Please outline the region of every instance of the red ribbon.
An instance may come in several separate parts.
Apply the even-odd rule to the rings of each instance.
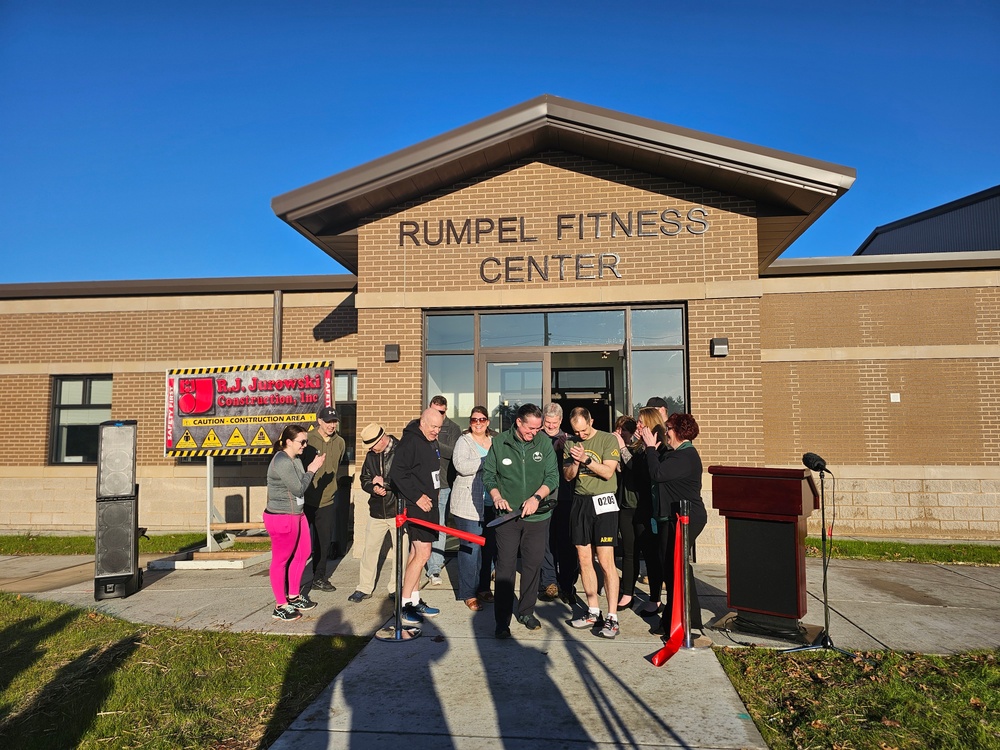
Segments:
[[[674,549],[674,566],[671,624],[669,636],[665,644],[652,658],[653,665],[659,667],[668,661],[682,647],[685,637],[683,618],[684,578],[686,572],[686,561],[684,557],[682,530],[682,525],[687,525],[690,517],[684,516],[678,516],[676,529]]]
[[[403,514],[398,514],[395,518],[396,526],[399,527],[408,522],[415,524],[450,535],[481,546],[485,545],[486,541],[483,536],[444,526],[417,518],[408,517],[404,510]]]

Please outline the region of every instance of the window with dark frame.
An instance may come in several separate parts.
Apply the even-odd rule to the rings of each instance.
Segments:
[[[75,375],[53,377],[49,460],[51,464],[96,464],[98,457],[99,425],[111,419],[112,393],[112,375]]]
[[[345,441],[346,447],[342,464],[349,464],[354,463],[356,452],[357,412],[357,371],[344,370],[334,372],[334,400],[340,421],[338,431]]]

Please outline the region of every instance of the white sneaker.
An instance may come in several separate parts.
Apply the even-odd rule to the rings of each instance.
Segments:
[[[429,582],[431,586],[442,586],[443,582],[440,575],[436,574],[431,574],[433,575],[429,575]]]

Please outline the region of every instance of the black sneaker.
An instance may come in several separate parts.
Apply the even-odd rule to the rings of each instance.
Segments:
[[[310,610],[316,607],[318,605],[309,599],[304,595],[299,595],[288,600],[288,606],[290,606],[297,610],[302,611]]]
[[[275,608],[272,613],[272,618],[287,621],[292,621],[302,618],[300,612],[290,605],[286,604]]]
[[[495,638],[499,640],[510,639],[511,637],[511,632],[509,628],[503,627],[497,627],[495,631]]]
[[[317,578],[312,581],[311,587],[313,590],[317,590],[325,592],[332,592],[336,591],[336,588],[329,580],[321,578]]]
[[[348,601],[355,603],[359,603],[366,599],[370,599],[372,595],[363,593],[359,590],[355,590],[348,598]]]
[[[541,628],[541,623],[532,613],[527,615],[522,615],[517,617],[517,621],[525,626],[529,630],[536,630]]]

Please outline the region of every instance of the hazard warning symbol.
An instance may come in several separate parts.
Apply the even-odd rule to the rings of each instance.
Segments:
[[[232,434],[226,442],[226,447],[246,447],[247,444],[245,439],[239,429],[240,428],[235,428]]]
[[[196,442],[193,438],[189,430],[185,430],[182,436],[175,446],[178,449],[196,449],[198,446]]]
[[[222,448],[223,444],[216,433],[214,429],[210,429],[202,443],[202,448]]]
[[[251,443],[252,446],[272,446],[273,442],[263,427],[260,427],[257,432]]]

